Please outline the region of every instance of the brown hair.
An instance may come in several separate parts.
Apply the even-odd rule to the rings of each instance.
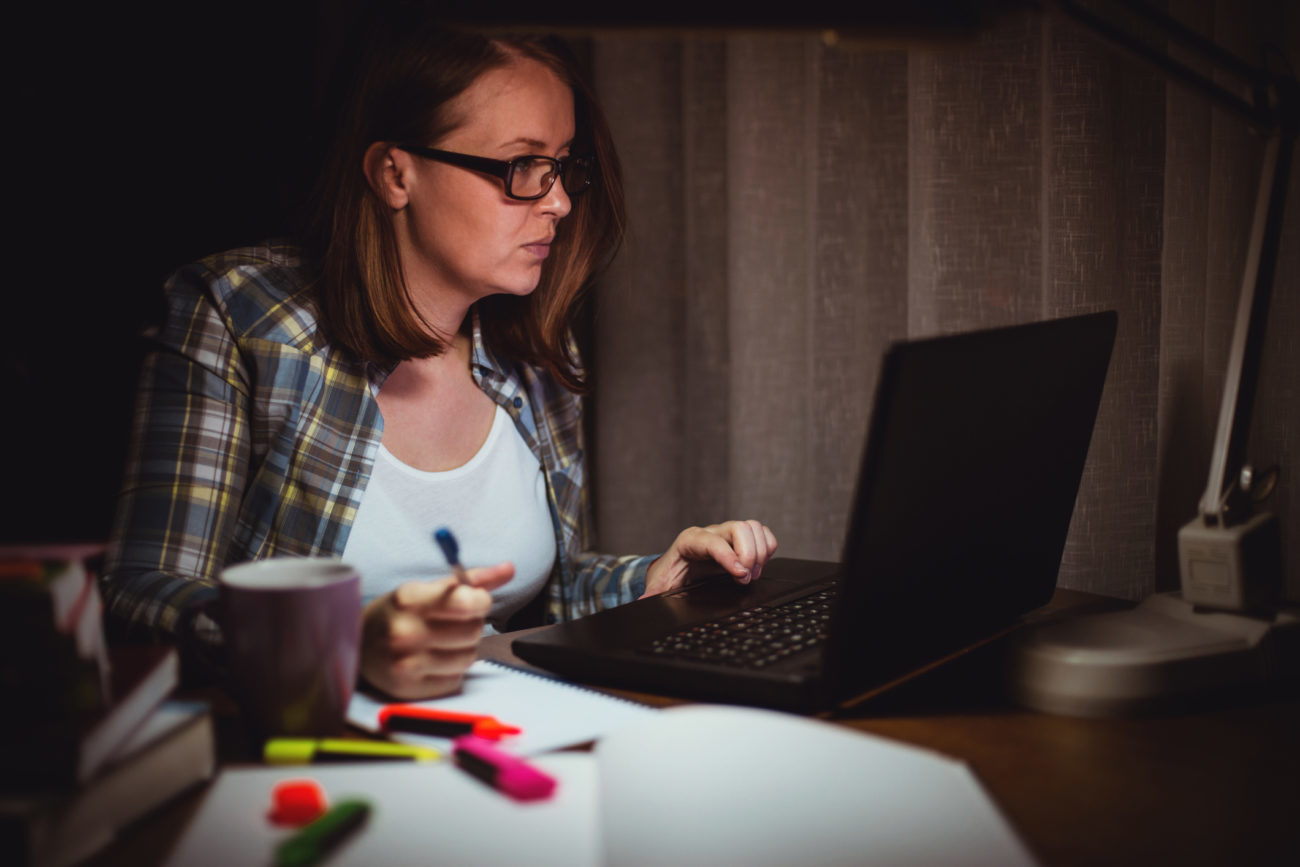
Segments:
[[[491,37],[386,15],[370,39],[362,59],[363,66],[332,141],[308,221],[303,247],[316,272],[313,283],[326,339],[365,361],[385,365],[441,353],[446,347],[417,314],[404,279],[388,209],[366,180],[362,170],[364,153],[372,142],[435,142],[456,126],[447,104],[486,72],[524,57],[543,63],[574,91],[575,135],[572,153],[595,155],[599,172],[590,190],[573,200],[571,212],[560,224],[536,290],[525,296],[501,295],[481,299],[476,305],[486,341],[495,353],[543,367],[573,391],[585,390],[585,378],[569,340],[577,305],[593,276],[611,260],[622,240],[625,218],[620,166],[604,117],[571,54],[559,40],[527,36]]]

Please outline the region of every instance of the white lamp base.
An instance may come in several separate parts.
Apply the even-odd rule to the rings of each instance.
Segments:
[[[1010,688],[1013,699],[1033,709],[1073,716],[1126,716],[1172,710],[1219,693],[1260,686],[1300,672],[1300,618],[1293,609],[1265,618],[1220,612],[1197,612],[1178,592],[1153,595],[1132,610],[1089,616],[1044,625],[1027,631],[1014,645],[1010,657]]]

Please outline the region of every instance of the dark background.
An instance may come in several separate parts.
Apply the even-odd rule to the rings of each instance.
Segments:
[[[9,29],[18,57],[9,169],[18,188],[17,226],[9,229],[8,309],[3,356],[5,511],[0,530],[5,540],[101,539],[107,535],[130,426],[143,329],[156,318],[164,279],[176,267],[205,254],[285,232],[312,164],[316,110],[324,98],[320,72],[332,30],[323,30],[319,3],[256,4],[238,1],[131,10],[117,4],[19,17]]]
[[[127,444],[144,330],[157,318],[165,275],[195,257],[288,232],[308,195],[339,84],[331,76],[361,19],[359,9],[378,6],[345,0],[197,2],[140,7],[112,4],[17,11],[7,27],[13,53],[10,171],[18,197],[10,230],[0,399],[4,407],[5,508],[0,521],[0,541],[94,540],[107,537]],[[580,39],[584,20],[617,27],[659,23],[713,26],[746,14],[760,26],[774,25],[759,9],[729,10],[725,21],[699,5],[663,3],[637,10],[583,3],[549,11],[534,4],[425,2],[451,19],[478,19],[501,25],[540,14]],[[887,31],[966,29],[976,19],[967,0],[928,0],[918,4],[865,3],[825,13],[843,26],[858,23]],[[803,4],[785,13],[816,24],[819,6]]]

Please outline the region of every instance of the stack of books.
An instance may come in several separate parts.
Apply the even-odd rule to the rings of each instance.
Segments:
[[[102,602],[97,588],[96,563],[103,551],[94,546],[0,547],[0,779],[0,863],[53,867],[81,862],[112,840],[117,831],[193,784],[211,777],[214,761],[211,715],[206,705],[168,700],[179,681],[179,660],[174,649],[161,646],[107,647],[104,636]]]

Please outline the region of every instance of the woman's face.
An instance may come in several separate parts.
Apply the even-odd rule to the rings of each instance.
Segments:
[[[488,295],[502,293],[525,295],[535,290],[559,221],[570,211],[570,201],[558,180],[541,200],[523,201],[507,198],[502,180],[473,170],[410,156],[409,203],[404,214],[407,231],[399,233],[403,267],[409,284],[418,299],[426,293],[454,292],[469,303]],[[454,130],[430,145],[445,150],[505,161],[528,154],[565,157],[575,133],[573,92],[548,67],[530,59],[519,59],[483,74],[449,106],[452,119],[461,121]]]

